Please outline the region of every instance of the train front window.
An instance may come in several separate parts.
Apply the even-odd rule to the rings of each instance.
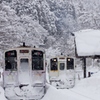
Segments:
[[[42,51],[34,50],[32,52],[32,70],[43,70],[44,69],[43,64],[44,66],[43,53]]]
[[[51,66],[51,70],[53,71],[58,70],[57,63],[57,58],[54,58],[50,60]]]
[[[64,70],[65,66],[65,63],[60,63],[60,70]]]
[[[72,58],[67,58],[67,69],[74,69],[74,59]]]
[[[7,51],[5,54],[5,68],[6,72],[8,70],[16,71],[17,69],[17,52],[14,50],[10,51]]]
[[[21,70],[25,72],[29,70],[29,63],[28,59],[20,59],[20,64]]]

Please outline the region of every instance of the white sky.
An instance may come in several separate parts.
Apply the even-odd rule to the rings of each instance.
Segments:
[[[100,30],[86,29],[88,30],[83,30],[73,33],[75,34],[75,38],[77,51],[78,56],[85,56],[96,55],[100,55]]]

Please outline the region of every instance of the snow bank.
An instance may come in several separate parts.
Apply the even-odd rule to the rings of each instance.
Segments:
[[[94,73],[96,71],[98,72],[97,73],[95,73],[91,76],[93,77],[91,77],[79,80],[75,85],[75,87],[71,89],[57,89],[54,87],[48,84],[46,85],[47,87],[47,91],[45,95],[41,100],[100,100],[100,72],[99,68],[98,71],[97,70],[97,68],[93,67],[89,69],[89,70],[93,71],[94,69]],[[4,96],[4,91],[2,87],[0,87],[0,100],[7,100]]]
[[[89,100],[100,100],[100,70],[99,72],[92,75],[92,77],[87,78],[80,80],[81,81],[77,84],[76,85],[72,90],[78,94],[80,94],[87,98],[89,98]]]
[[[48,85],[48,90],[46,94],[42,100],[91,100],[87,98],[73,92],[69,89],[57,89],[50,85]]]
[[[59,91],[54,87],[50,85],[48,85],[48,89],[46,94],[42,100],[66,100],[67,96],[66,96]]]
[[[0,87],[0,100],[7,100],[4,95],[4,91],[2,87]]]

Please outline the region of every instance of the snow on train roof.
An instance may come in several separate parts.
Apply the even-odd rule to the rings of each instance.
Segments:
[[[87,56],[100,55],[100,30],[86,29],[88,30],[82,30],[74,33],[75,37],[76,47],[76,51],[78,56]]]

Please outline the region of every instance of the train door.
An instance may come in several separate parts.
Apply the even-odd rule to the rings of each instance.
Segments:
[[[24,57],[23,59],[23,57],[19,59],[19,83],[22,84],[26,84],[26,85],[30,84],[30,80],[31,82],[30,77],[30,68],[29,64],[30,66],[29,62],[29,58],[28,57]]]
[[[58,77],[59,74],[58,69],[58,62],[57,58],[54,58],[50,59],[50,72],[49,70],[50,77]]]
[[[59,68],[59,75],[61,75],[65,73],[66,69],[65,65],[66,67],[66,60],[64,56],[63,58],[59,58],[58,64]]]

